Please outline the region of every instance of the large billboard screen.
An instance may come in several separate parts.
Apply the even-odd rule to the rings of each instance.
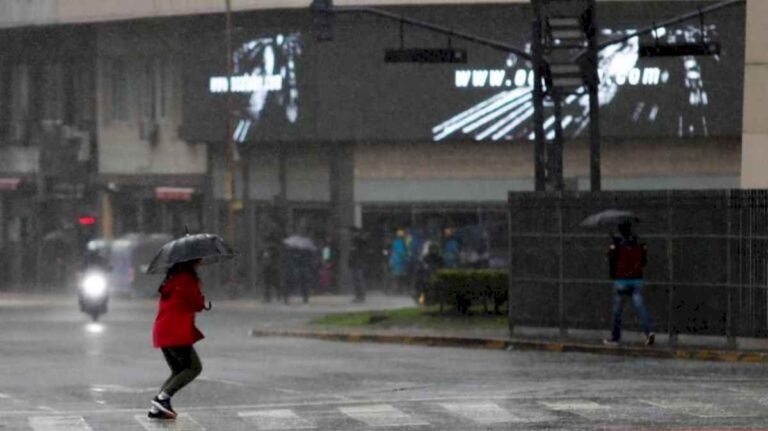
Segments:
[[[318,42],[310,11],[272,11],[237,15],[233,41],[233,72],[231,102],[227,108],[227,69],[223,28],[198,33],[186,61],[184,126],[189,139],[204,141],[223,141],[226,137],[226,110],[233,111],[233,137],[237,142],[332,141],[388,142],[397,141],[522,141],[532,139],[532,66],[519,56],[409,27],[401,33],[399,24],[363,15],[338,15],[334,21],[332,42]],[[601,121],[602,135],[613,138],[684,138],[733,137],[741,135],[742,90],[744,53],[744,10],[736,7],[687,23],[658,29],[656,36],[666,43],[695,42],[704,37],[721,43],[721,54],[707,57],[640,58],[638,36],[602,50],[599,58]],[[531,11],[526,4],[398,7],[387,10],[530,49]],[[651,23],[691,11],[712,2],[641,2],[598,3],[599,38],[603,40],[630,34]],[[385,48],[444,48],[449,45],[468,50],[467,64],[432,64],[384,63]],[[583,89],[565,97],[563,125],[568,138],[584,137],[588,129],[588,99]],[[545,123],[547,136],[554,135],[554,119],[549,105]]]

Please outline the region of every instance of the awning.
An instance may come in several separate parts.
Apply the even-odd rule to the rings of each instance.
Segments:
[[[0,178],[0,191],[16,191],[21,183],[21,178]]]
[[[156,187],[155,190],[155,197],[157,200],[174,201],[189,201],[192,199],[192,195],[196,192],[194,188],[184,187]]]

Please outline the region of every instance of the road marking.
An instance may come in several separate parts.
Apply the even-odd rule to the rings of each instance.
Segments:
[[[94,385],[90,387],[90,391],[98,393],[109,393],[132,394],[138,394],[156,391],[156,388],[139,388],[129,387],[118,385],[102,384],[100,385]]]
[[[377,427],[423,426],[429,425],[429,423],[416,419],[388,404],[371,405],[348,407],[340,407],[339,410],[344,414],[354,419],[365,423],[370,426]]]
[[[453,413],[479,424],[489,425],[492,424],[514,422],[528,422],[526,419],[518,417],[494,403],[490,402],[470,402],[466,403],[444,403],[439,405],[452,413]]]
[[[150,431],[166,430],[177,431],[205,431],[205,428],[193,419],[187,414],[181,414],[174,420],[151,420],[145,415],[135,415],[134,418],[145,430]]]
[[[246,419],[255,424],[257,430],[263,431],[272,430],[314,429],[316,428],[315,424],[310,421],[301,418],[291,410],[287,409],[279,409],[275,410],[247,411],[238,413],[239,417]]]
[[[87,424],[82,416],[41,416],[39,417],[29,417],[28,421],[31,428],[35,431],[92,431],[92,428]]]
[[[591,401],[542,401],[541,404],[552,410],[561,411],[568,411],[572,412],[601,410],[610,409],[610,407]]]
[[[755,416],[758,414],[742,414],[731,412],[720,406],[713,404],[691,401],[667,401],[639,400],[646,404],[666,410],[684,414],[690,416],[701,418],[730,418]]]
[[[204,377],[202,378],[198,378],[197,380],[201,381],[205,381],[215,383],[220,383],[235,386],[242,387],[246,387],[250,386],[244,383],[230,380],[222,379],[217,379]]]

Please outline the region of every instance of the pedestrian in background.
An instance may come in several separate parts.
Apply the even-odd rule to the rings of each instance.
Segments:
[[[603,341],[609,345],[617,345],[621,339],[621,331],[623,306],[625,298],[631,298],[634,306],[641,320],[641,325],[646,337],[645,345],[652,345],[655,341],[655,335],[651,330],[650,318],[643,301],[644,277],[643,270],[647,263],[647,248],[632,231],[632,222],[626,221],[619,225],[619,235],[614,237],[608,251],[609,268],[610,276],[613,282],[612,334],[610,339]]]
[[[459,241],[455,234],[455,230],[451,228],[446,228],[444,231],[443,256],[444,263],[446,268],[457,268],[459,267],[461,251],[461,246]]]
[[[202,261],[198,259],[174,264],[167,272],[164,280],[159,289],[160,295],[158,311],[153,330],[153,346],[161,350],[166,361],[171,370],[171,375],[162,385],[158,394],[151,402],[152,406],[148,414],[150,419],[175,419],[177,415],[171,404],[171,398],[181,389],[193,381],[202,372],[202,364],[193,345],[204,337],[195,325],[195,314],[205,309],[205,300],[200,288],[200,281],[196,269]]]
[[[353,302],[360,303],[364,303],[367,288],[366,283],[366,269],[365,271],[366,262],[369,256],[367,236],[361,229],[354,227],[352,230],[352,248],[349,254],[348,264],[352,275],[355,296]]]
[[[264,288],[264,302],[271,302],[273,295],[278,299],[286,300],[285,296],[280,288],[280,259],[279,261],[280,249],[279,239],[273,235],[269,235],[265,240],[265,245],[261,255],[261,263]]]
[[[404,292],[407,285],[407,279],[410,268],[410,263],[409,250],[406,241],[406,232],[402,229],[398,229],[396,232],[396,236],[391,246],[390,259],[390,269],[394,280],[396,293],[400,293]]]

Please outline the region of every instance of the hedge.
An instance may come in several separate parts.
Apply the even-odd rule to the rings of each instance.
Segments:
[[[460,314],[467,314],[472,304],[482,304],[487,313],[489,309],[489,304],[493,304],[494,312],[499,314],[503,305],[508,301],[508,275],[506,271],[496,270],[445,269],[437,271],[429,284],[426,293],[426,302],[430,304],[439,304],[441,312],[447,304],[452,307]]]

